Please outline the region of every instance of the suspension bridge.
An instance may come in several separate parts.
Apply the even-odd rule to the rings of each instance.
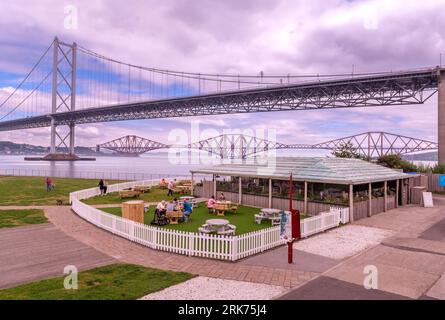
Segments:
[[[96,146],[96,150],[107,149],[122,155],[127,155],[131,156],[138,155],[151,151],[169,148],[175,148],[175,150],[185,150],[194,149],[204,151],[217,156],[223,159],[246,159],[247,157],[271,150],[287,150],[291,149],[300,150],[328,150],[332,151],[339,150],[345,146],[350,146],[356,153],[369,158],[377,158],[384,155],[391,155],[395,154],[399,155],[431,150],[437,150],[438,147],[436,142],[425,140],[384,132],[368,132],[313,144],[287,144],[241,134],[225,134],[191,143],[187,145],[171,145],[158,142],[133,135],[122,137]]]
[[[279,111],[366,107],[422,104],[438,92],[438,142],[439,162],[445,163],[445,69],[439,67],[396,72],[295,75],[269,75],[264,73],[245,75],[175,71],[135,65],[110,58],[73,43],[69,44],[55,38],[22,81],[12,88],[0,90],[0,131],[20,130],[43,127],[50,127],[51,154],[55,154],[62,148],[69,150],[69,154],[74,157],[75,136],[75,126],[81,124],[129,120]]]

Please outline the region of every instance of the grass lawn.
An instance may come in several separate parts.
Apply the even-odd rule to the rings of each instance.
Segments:
[[[44,215],[43,210],[39,209],[30,209],[28,210],[0,210],[0,228],[9,228],[32,224],[38,224],[47,223],[48,221]]]
[[[254,218],[254,214],[258,213],[261,209],[239,205],[237,214],[227,214],[221,218],[229,220],[231,224],[237,226],[236,235],[238,235],[266,228],[271,227],[271,222],[268,220],[263,220],[262,224],[255,223]],[[176,225],[170,225],[159,227],[162,228],[172,229],[193,232],[198,232],[198,228],[204,224],[206,220],[211,219],[219,218],[212,214],[209,214],[205,204],[201,204],[194,209],[189,222],[187,223],[180,223]],[[145,215],[144,223],[149,225],[153,218],[155,206],[153,204]],[[114,208],[106,208],[100,209],[106,212],[119,216],[121,216],[121,207],[116,207]]]
[[[146,202],[158,202],[162,200],[166,200],[167,201],[175,198],[179,198],[181,196],[186,196],[190,193],[180,194],[175,194],[169,197],[167,195],[167,189],[162,189],[158,187],[152,187],[150,192],[145,193],[141,194],[138,200],[143,200]],[[110,193],[105,196],[98,196],[91,198],[83,200],[84,203],[92,205],[105,204],[110,204],[121,203],[132,199],[127,198],[121,199],[118,192],[113,192],[115,193]]]
[[[78,275],[78,289],[66,290],[64,287],[64,277],[53,278],[31,283],[8,289],[0,290],[0,300],[134,300],[151,293],[185,281],[191,279],[193,275],[183,272],[177,272],[167,271],[128,264],[116,264],[80,272]]]
[[[58,199],[63,200],[64,204],[68,204],[69,193],[80,190],[95,187],[98,185],[99,180],[80,179],[60,178],[53,178],[53,182],[55,185],[55,189],[49,192],[46,191],[46,177],[11,177],[0,177],[0,205],[6,206],[11,205],[56,205]],[[112,184],[117,182],[107,180],[107,184]]]

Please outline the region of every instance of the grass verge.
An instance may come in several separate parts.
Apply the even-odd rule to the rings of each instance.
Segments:
[[[167,271],[139,266],[130,264],[114,264],[85,271],[79,272],[78,277],[78,290],[68,290],[64,288],[64,277],[53,278],[31,283],[8,289],[0,290],[0,300],[134,300],[151,293],[185,281],[190,279],[194,276],[188,273]]]
[[[40,224],[47,223],[48,221],[44,214],[43,210],[39,209],[27,209],[25,210],[0,210],[0,228],[10,228],[34,224]]]
[[[16,177],[4,176],[0,178],[0,204],[4,206],[19,205],[27,206],[28,205],[56,205],[58,200],[62,200],[64,204],[68,204],[69,194],[71,192],[90,188],[97,187],[99,180],[85,179],[55,178],[52,179],[55,186],[54,190],[47,192],[46,189],[46,177]],[[111,184],[118,182],[110,180],[106,183]]]

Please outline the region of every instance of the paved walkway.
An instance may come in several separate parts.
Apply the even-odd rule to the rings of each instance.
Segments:
[[[45,210],[45,214],[52,223],[68,235],[120,261],[168,270],[189,272],[203,276],[268,284],[282,286],[289,288],[294,287],[307,281],[319,274],[318,272],[307,271],[297,267],[292,269],[271,265],[235,263],[180,255],[150,249],[117,236],[98,228],[82,219],[72,212],[70,207],[49,207]],[[286,256],[282,257],[285,262]]]
[[[394,236],[386,239],[381,244],[364,251],[344,261],[326,272],[322,276],[303,285],[298,287],[282,297],[284,299],[350,299],[356,296],[361,299],[399,299],[403,297],[414,299],[445,299],[445,209],[445,205],[439,198],[434,208],[423,208],[415,206],[406,206],[357,221],[353,224],[386,229],[394,231]],[[364,268],[370,265],[377,267],[378,275],[378,290],[366,290],[363,284],[365,279]]]
[[[445,299],[445,244],[444,240],[445,202],[440,199],[434,208],[423,208],[412,206],[403,207],[357,221],[353,224],[391,230],[393,235],[380,244],[342,261],[326,258],[295,250],[296,263],[292,265],[286,264],[286,248],[282,247],[235,263],[185,256],[158,251],[139,245],[100,229],[78,217],[66,206],[42,207],[51,223],[69,237],[76,239],[76,243],[81,242],[89,249],[120,261],[168,270],[189,272],[203,276],[268,284],[293,288],[283,299],[307,299],[311,298],[338,299],[346,299],[354,296],[365,299],[434,298]],[[378,270],[378,290],[367,290],[363,288],[364,268],[368,265],[375,265]]]
[[[51,224],[43,224],[39,225],[32,225],[20,227],[0,229],[0,288],[12,287],[24,283],[50,277],[63,275],[64,267],[68,265],[74,265],[80,270],[84,270],[117,262],[116,260],[70,237]]]

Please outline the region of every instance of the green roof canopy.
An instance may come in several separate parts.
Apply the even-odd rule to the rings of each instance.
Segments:
[[[211,167],[192,170],[191,173],[212,174],[227,176],[236,176],[262,178],[281,180],[288,180],[292,171],[294,181],[304,181],[321,183],[344,184],[361,184],[407,178],[415,176],[411,174],[407,174],[366,161],[357,159],[316,157],[279,157],[275,158],[251,158],[242,161],[230,160],[225,160],[233,163],[225,163]]]

